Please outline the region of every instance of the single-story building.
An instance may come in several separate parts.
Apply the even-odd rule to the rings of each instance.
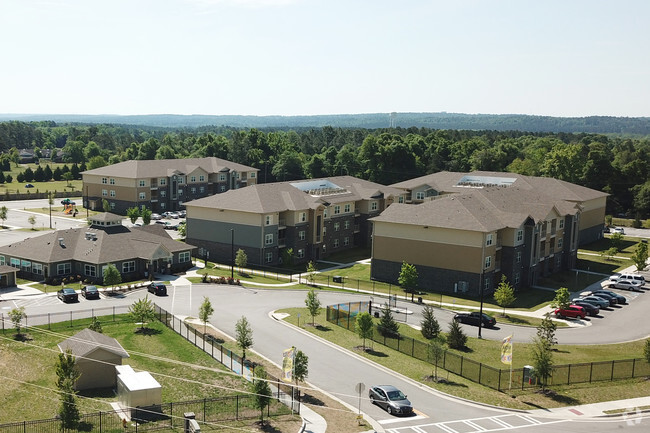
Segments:
[[[5,287],[11,287],[16,286],[16,274],[19,270],[10,266],[4,265],[0,265],[0,288]]]

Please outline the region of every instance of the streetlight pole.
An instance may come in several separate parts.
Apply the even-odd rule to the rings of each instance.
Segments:
[[[52,193],[48,191],[48,195],[49,213],[49,228],[52,229]]]
[[[234,233],[234,229],[231,229],[231,279],[234,279]]]

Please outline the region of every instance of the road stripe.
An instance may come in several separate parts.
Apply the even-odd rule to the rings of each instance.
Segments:
[[[465,424],[475,429],[475,431],[482,432],[487,431],[487,429],[476,424],[471,421],[467,420],[468,421],[464,421]]]

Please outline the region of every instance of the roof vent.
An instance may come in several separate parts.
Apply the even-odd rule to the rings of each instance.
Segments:
[[[58,241],[60,246],[65,248],[64,239],[65,238],[58,238]]]

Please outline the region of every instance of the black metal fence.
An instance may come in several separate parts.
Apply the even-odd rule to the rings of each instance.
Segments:
[[[533,370],[528,368],[504,369],[496,368],[446,350],[436,366],[480,384],[500,391],[506,390],[510,387],[522,389],[539,385]],[[650,364],[642,358],[561,365],[554,366],[552,374],[546,385],[565,385],[627,379],[646,376],[650,376]],[[428,344],[422,341],[402,336],[385,336],[374,332],[372,339],[375,342],[417,359],[434,364],[429,355]],[[352,302],[327,306],[327,321],[354,332],[355,328],[356,315],[361,312],[368,312],[368,302]]]
[[[102,320],[109,320],[113,322],[118,322],[132,320],[123,314],[129,311],[129,306],[114,306],[112,307],[107,307],[79,310],[63,312],[57,312],[38,314],[25,314],[20,325],[25,327],[34,326],[47,326],[49,330],[52,323],[58,323],[69,322],[70,326],[73,326],[73,322],[88,318],[88,325],[92,322],[92,317],[102,317]],[[8,314],[0,313],[0,319],[3,335],[9,329],[13,329],[13,324]],[[83,327],[83,322],[78,324]]]

